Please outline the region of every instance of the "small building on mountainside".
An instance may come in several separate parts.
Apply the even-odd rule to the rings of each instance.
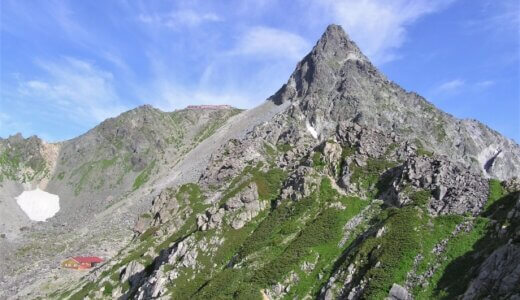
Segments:
[[[99,257],[86,257],[78,256],[76,257],[71,257],[62,262],[61,266],[65,268],[78,269],[87,269],[91,268],[100,263],[103,262],[103,259]]]
[[[229,109],[233,108],[229,105],[188,105],[186,108],[186,109],[191,110],[221,110]]]

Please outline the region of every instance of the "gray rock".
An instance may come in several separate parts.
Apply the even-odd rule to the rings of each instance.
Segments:
[[[152,206],[150,210],[150,215],[153,217],[152,226],[156,226],[164,223],[169,220],[178,212],[179,208],[179,204],[177,200],[174,196],[177,191],[178,190],[166,189],[159,193],[152,201]]]
[[[123,283],[127,281],[131,284],[132,287],[138,286],[141,283],[145,276],[143,272],[145,268],[143,265],[136,261],[132,261],[123,269],[121,277],[119,282]]]
[[[488,181],[478,173],[458,163],[451,162],[442,157],[416,157],[412,156],[399,168],[390,188],[382,197],[388,201],[400,206],[407,204],[411,201],[407,188],[413,187],[413,191],[422,190],[431,191],[435,197],[430,199],[428,206],[429,210],[433,215],[444,214],[459,214],[470,213],[474,215],[478,214],[487,201],[488,189]]]
[[[218,208],[214,206],[210,208],[203,214],[201,214],[197,216],[197,225],[199,229],[203,231],[216,228],[220,226],[226,213],[225,209],[221,208],[217,209]]]
[[[252,183],[250,183],[247,187],[244,192],[240,193],[240,200],[244,203],[250,203],[258,200],[258,190],[256,184]]]
[[[510,193],[520,191],[520,178],[518,177],[514,177],[510,179],[503,182],[502,184],[506,191]]]
[[[463,295],[463,299],[476,299],[491,296],[498,299],[507,298],[514,296],[519,297],[520,293],[518,289],[520,285],[520,246],[513,244],[506,244],[495,250],[482,264],[479,268],[477,277],[472,280],[467,290]]]
[[[445,195],[446,195],[447,189],[446,187],[442,185],[438,185],[435,190],[434,195],[435,193],[435,199],[438,201],[442,201]]]
[[[324,160],[329,167],[329,170],[328,170],[331,175],[335,177],[339,175],[340,174],[336,174],[338,169],[341,162],[341,158],[342,150],[341,146],[337,143],[333,141],[326,141],[323,147],[323,152]]]
[[[386,299],[391,300],[413,300],[413,298],[409,292],[403,287],[399,285],[394,283],[391,288],[389,295]]]
[[[226,202],[223,208],[218,209],[215,207],[208,209],[204,215],[197,216],[197,224],[198,228],[204,231],[205,230],[216,228],[220,226],[225,217],[231,221],[230,224],[234,229],[240,229],[253,218],[256,217],[261,210],[265,209],[266,205],[264,202],[259,200],[257,187],[255,183],[251,183],[241,191],[227,201]]]
[[[242,218],[238,218],[234,220],[233,220],[231,224],[231,225],[234,229],[238,229],[242,228],[245,224],[245,220]]]
[[[225,209],[228,211],[230,211],[238,209],[244,206],[244,202],[241,200],[240,195],[236,195],[228,200],[225,205]]]
[[[292,173],[285,183],[281,193],[282,199],[290,199],[296,201],[301,199],[310,195],[314,186],[315,188],[320,180],[314,176],[313,176],[315,171],[313,168],[305,166],[299,166],[293,174]]]

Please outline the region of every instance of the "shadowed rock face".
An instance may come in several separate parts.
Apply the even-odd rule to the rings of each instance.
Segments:
[[[520,281],[520,247],[515,244],[507,244],[494,251],[480,266],[478,275],[472,282],[468,289],[465,293],[463,299],[474,299],[488,296],[490,294],[500,298],[509,296],[514,289],[517,288]]]

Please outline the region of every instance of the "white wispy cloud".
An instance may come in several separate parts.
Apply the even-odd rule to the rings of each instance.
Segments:
[[[448,81],[442,83],[437,87],[437,91],[442,92],[451,92],[455,91],[459,89],[465,85],[465,81],[460,79],[456,79]]]
[[[481,88],[487,88],[493,86],[495,83],[495,81],[491,80],[483,80],[485,81],[480,81],[476,83],[475,84],[476,87]]]
[[[258,26],[249,29],[238,41],[235,47],[230,53],[237,55],[254,55],[262,57],[271,57],[295,59],[300,59],[309,49],[309,43],[299,35],[286,31],[262,26]]]
[[[128,73],[128,72],[132,72],[131,68],[128,65],[123,59],[122,57],[114,53],[107,51],[101,51],[100,55],[104,60],[109,62],[118,68]]]
[[[485,31],[497,33],[512,32],[515,36],[518,36],[518,29],[520,25],[520,3],[516,0],[504,0],[500,1],[488,0],[484,0],[480,3],[483,16],[485,17],[479,16],[462,21],[468,31]]]
[[[188,9],[173,11],[166,14],[160,14],[156,13],[152,14],[145,14],[141,13],[138,18],[141,22],[149,24],[163,26],[174,29],[179,28],[185,26],[196,26],[208,22],[217,22],[222,21],[222,18],[216,14],[211,12],[205,13],[197,12],[193,10]]]
[[[439,93],[453,93],[458,92],[464,89],[467,91],[474,91],[472,92],[482,91],[483,89],[487,89],[491,87],[497,83],[493,80],[469,81],[458,78],[458,79],[449,80],[441,83],[435,89],[434,87],[434,92]]]
[[[19,95],[23,98],[32,101],[39,101],[39,104],[52,107],[56,113],[65,113],[78,122],[98,122],[115,115],[127,109],[121,102],[113,85],[113,77],[112,73],[105,71],[86,61],[70,57],[66,57],[58,61],[37,61],[37,64],[46,74],[40,78],[19,82],[18,91]]]
[[[326,9],[336,22],[340,24],[359,45],[367,56],[377,63],[383,63],[396,59],[400,56],[395,50],[399,48],[406,40],[407,36],[407,27],[420,18],[424,16],[438,11],[444,8],[454,0],[323,0],[316,3],[326,7]]]
[[[45,82],[40,81],[36,80],[30,80],[26,82],[26,86],[31,89],[35,91],[48,91],[49,89],[49,85]]]
[[[228,104],[240,108],[250,108],[256,99],[251,98],[250,94],[246,93],[242,90],[237,90],[229,88],[220,88],[222,89],[195,86],[190,88],[180,85],[175,81],[162,78],[157,78],[146,87],[137,91],[140,97],[144,99],[148,99],[147,103],[149,103],[156,107],[166,111],[182,108],[192,104]]]

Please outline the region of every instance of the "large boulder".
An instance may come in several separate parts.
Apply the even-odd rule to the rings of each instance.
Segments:
[[[395,205],[402,206],[412,202],[410,191],[428,190],[432,195],[427,206],[432,215],[447,214],[459,214],[470,213],[474,215],[478,214],[486,202],[489,188],[488,184],[488,180],[479,174],[460,164],[446,160],[440,157],[412,156],[406,160],[404,164],[399,169],[390,187],[382,197],[386,200],[391,202]]]
[[[312,192],[319,183],[319,177],[316,176],[316,172],[313,168],[306,166],[299,166],[294,173],[291,174],[284,185],[282,189],[281,196],[282,199],[290,199],[294,201],[297,201],[303,198],[310,196]]]
[[[394,283],[392,286],[390,291],[389,292],[389,296],[385,299],[390,300],[413,300],[413,298],[406,288]]]
[[[171,219],[173,215],[177,213],[179,209],[179,204],[175,196],[175,190],[171,189],[165,189],[157,196],[152,200],[152,206],[150,212],[153,218],[152,226],[156,226],[162,224]]]
[[[120,282],[124,284],[127,280],[128,281],[132,287],[139,286],[145,277],[144,271],[145,267],[140,263],[136,261],[131,261],[123,270],[120,278]]]

